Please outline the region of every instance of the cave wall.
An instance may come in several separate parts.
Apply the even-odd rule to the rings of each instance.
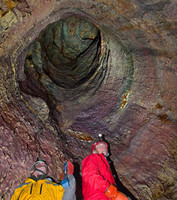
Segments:
[[[177,66],[176,53],[177,49],[176,34],[176,1],[158,0],[148,0],[144,1],[132,0],[88,0],[60,0],[19,1],[1,0],[0,5],[0,126],[0,153],[1,157],[0,164],[0,189],[1,199],[9,199],[11,191],[27,176],[29,168],[39,155],[50,163],[50,174],[55,177],[59,176],[65,160],[69,159],[80,164],[83,158],[89,154],[91,144],[99,132],[103,133],[110,144],[111,156],[121,181],[128,190],[138,199],[153,200],[177,199],[176,178],[177,110]],[[42,31],[55,22],[72,16],[87,20],[95,25],[100,33],[100,37],[96,67],[92,74],[77,85],[77,78],[83,76],[81,67],[73,74],[75,82],[70,81],[67,72],[57,79],[53,74],[53,80],[45,70],[39,73],[33,65],[26,67],[26,57],[31,45],[38,39]],[[88,57],[84,56],[78,63],[88,63]],[[64,86],[59,83],[65,79],[69,80],[65,82]],[[91,55],[93,48],[87,54]],[[77,26],[72,24],[72,28]],[[38,51],[35,55],[40,55]]]

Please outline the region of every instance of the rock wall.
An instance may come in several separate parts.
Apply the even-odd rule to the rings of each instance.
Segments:
[[[176,1],[158,0],[148,0],[144,1],[132,0],[41,0],[37,1],[31,0],[1,0],[0,5],[0,134],[0,169],[0,189],[1,199],[9,199],[10,194],[17,185],[24,180],[28,174],[28,170],[38,156],[43,157],[49,163],[50,175],[58,178],[65,160],[69,159],[81,166],[82,159],[90,153],[90,148],[98,133],[103,133],[110,145],[111,156],[120,180],[124,186],[130,192],[134,199],[147,200],[173,200],[177,199],[177,175],[176,162],[177,138],[177,58],[176,25],[177,21],[176,12],[177,5]],[[79,200],[82,194],[77,194]]]

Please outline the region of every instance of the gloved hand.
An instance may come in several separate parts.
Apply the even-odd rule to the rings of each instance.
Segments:
[[[69,161],[67,161],[67,175],[73,175],[74,169],[74,165]],[[64,178],[64,173],[61,173],[60,176],[59,181],[63,180]]]
[[[62,172],[60,175],[59,181],[61,182],[64,178],[64,174]]]
[[[130,200],[122,193],[117,191],[117,188],[111,184],[107,190],[106,189],[105,195],[109,198],[113,200]]]
[[[67,161],[67,174],[69,175],[73,175],[74,171],[74,165],[69,161]]]

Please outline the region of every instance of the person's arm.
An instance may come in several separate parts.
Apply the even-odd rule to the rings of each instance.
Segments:
[[[24,183],[20,185],[15,189],[14,190],[11,196],[10,200],[17,200],[20,196],[22,192],[26,186],[27,185],[30,183]]]
[[[56,199],[58,200],[62,200],[63,199],[64,191],[65,191],[63,187],[60,185],[58,185],[56,191],[55,189],[56,195]]]
[[[82,163],[82,178],[84,182],[87,182],[87,185],[91,187],[88,188],[93,188],[94,191],[99,191],[103,193],[105,193],[106,189],[109,187],[110,183],[110,182],[106,180],[102,174],[100,174],[99,165],[101,168],[101,163],[104,162],[100,159],[99,161],[98,158],[95,154],[95,156],[88,156]]]
[[[69,185],[69,186],[65,188],[65,190],[62,200],[76,200],[76,194],[75,196],[76,187],[76,183],[75,179],[73,175],[68,175]]]
[[[11,196],[10,200],[16,200],[17,199],[16,192],[17,191],[13,191],[12,195]]]
[[[76,194],[75,196],[76,186],[76,181],[74,175],[73,177],[74,169],[74,165],[69,161],[67,161],[67,173],[68,183],[69,181],[68,187],[63,188],[65,189],[65,190],[62,200],[76,200]]]

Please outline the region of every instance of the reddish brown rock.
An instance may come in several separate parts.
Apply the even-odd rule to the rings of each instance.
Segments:
[[[176,163],[177,129],[177,64],[176,53],[177,49],[176,36],[176,5],[175,1],[157,0],[140,1],[90,0],[67,0],[13,1],[9,0],[0,2],[0,136],[0,193],[1,199],[9,199],[10,194],[17,185],[25,179],[29,168],[39,155],[50,163],[50,175],[58,178],[66,159],[70,159],[80,165],[83,158],[90,153],[91,144],[99,132],[103,133],[110,144],[114,164],[120,179],[122,183],[136,199],[151,200],[177,200],[177,175]],[[75,70],[73,74],[65,64],[61,76],[56,76],[51,67],[58,67],[54,65],[47,65],[45,54],[49,48],[43,48],[42,42],[43,36],[41,32],[45,29],[49,38],[50,34],[48,25],[62,18],[72,17],[84,19],[96,25],[100,34],[97,42],[88,47],[86,52],[76,56],[76,61],[71,59],[72,66]],[[94,37],[82,38],[86,32],[85,25],[76,23],[77,19],[70,29],[63,24],[65,37],[68,29],[70,35],[78,34],[78,39],[82,41],[79,47],[84,44],[82,40],[90,39],[94,42],[95,32],[88,31]],[[72,58],[72,42],[78,42],[75,38],[71,43],[65,46],[67,38],[61,51],[65,57]],[[59,46],[62,37],[58,37],[59,33],[55,32],[51,45]],[[32,56],[30,48],[34,41],[38,41],[42,45],[34,46]],[[53,63],[59,63],[54,52],[50,52],[54,57]],[[79,184],[81,187],[80,179],[77,179]],[[79,199],[82,194],[77,194]],[[76,169],[78,175],[80,170]]]

